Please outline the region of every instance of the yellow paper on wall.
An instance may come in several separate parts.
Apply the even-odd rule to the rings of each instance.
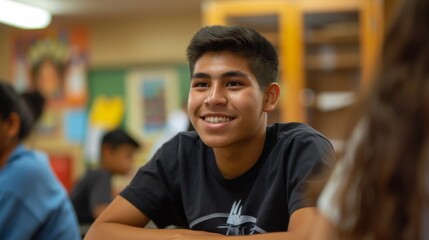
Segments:
[[[124,112],[124,102],[122,98],[118,96],[112,97],[103,96],[99,96],[94,100],[92,108],[90,112],[90,124],[98,126],[104,129],[112,129],[118,127],[121,123]]]

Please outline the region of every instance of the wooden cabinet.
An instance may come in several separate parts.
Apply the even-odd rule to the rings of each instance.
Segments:
[[[382,0],[327,0],[323,1],[313,0],[246,0],[214,0],[203,3],[203,25],[210,25],[218,24],[225,25],[243,25],[252,27],[258,30],[277,47],[280,58],[280,82],[282,90],[281,100],[277,112],[270,115],[269,122],[288,122],[295,121],[306,122],[326,135],[333,143],[339,153],[342,149],[344,136],[351,111],[351,105],[362,91],[368,88],[375,64],[383,29],[382,13],[383,9]]]

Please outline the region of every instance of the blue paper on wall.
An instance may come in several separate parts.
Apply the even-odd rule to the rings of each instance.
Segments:
[[[74,110],[69,110],[65,112],[64,117],[64,123],[66,139],[70,142],[73,143],[82,143],[84,139],[84,135],[86,126],[86,114],[87,116],[85,109],[72,109]]]

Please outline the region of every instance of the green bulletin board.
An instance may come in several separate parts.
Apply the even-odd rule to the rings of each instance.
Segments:
[[[187,100],[189,91],[191,76],[190,78],[190,73],[189,66],[184,64],[183,65],[179,65],[176,67],[179,79],[180,93],[180,98],[181,102],[183,102]]]
[[[125,88],[124,83],[126,75],[126,69],[95,69],[89,71],[88,82],[88,89],[89,95],[88,108],[90,108],[95,98],[101,95],[108,96],[119,96],[125,100]],[[127,114],[125,113],[124,119],[122,120],[121,127],[123,127],[126,121],[125,117],[126,119]]]
[[[126,100],[125,96],[126,94],[125,85],[125,81],[127,74],[128,69],[107,69],[93,69],[89,70],[88,79],[88,85],[89,99],[87,107],[89,109],[92,105],[95,98],[101,95],[108,96],[119,96]],[[181,103],[185,102],[188,96],[190,83],[190,75],[189,68],[187,64],[177,64],[175,65],[170,65],[158,66],[155,68],[164,67],[175,69],[178,75],[180,96]],[[124,119],[122,121],[121,127],[125,127],[126,119],[128,115],[125,111]],[[154,68],[153,66],[149,67],[144,67],[143,65],[143,69],[147,68],[149,70]],[[127,111],[127,106],[124,110]]]

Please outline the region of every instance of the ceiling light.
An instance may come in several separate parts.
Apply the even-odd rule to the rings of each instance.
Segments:
[[[35,29],[44,28],[48,26],[51,20],[51,15],[45,10],[17,2],[15,2],[8,0],[0,0],[0,22],[9,25],[20,28],[27,29]]]

